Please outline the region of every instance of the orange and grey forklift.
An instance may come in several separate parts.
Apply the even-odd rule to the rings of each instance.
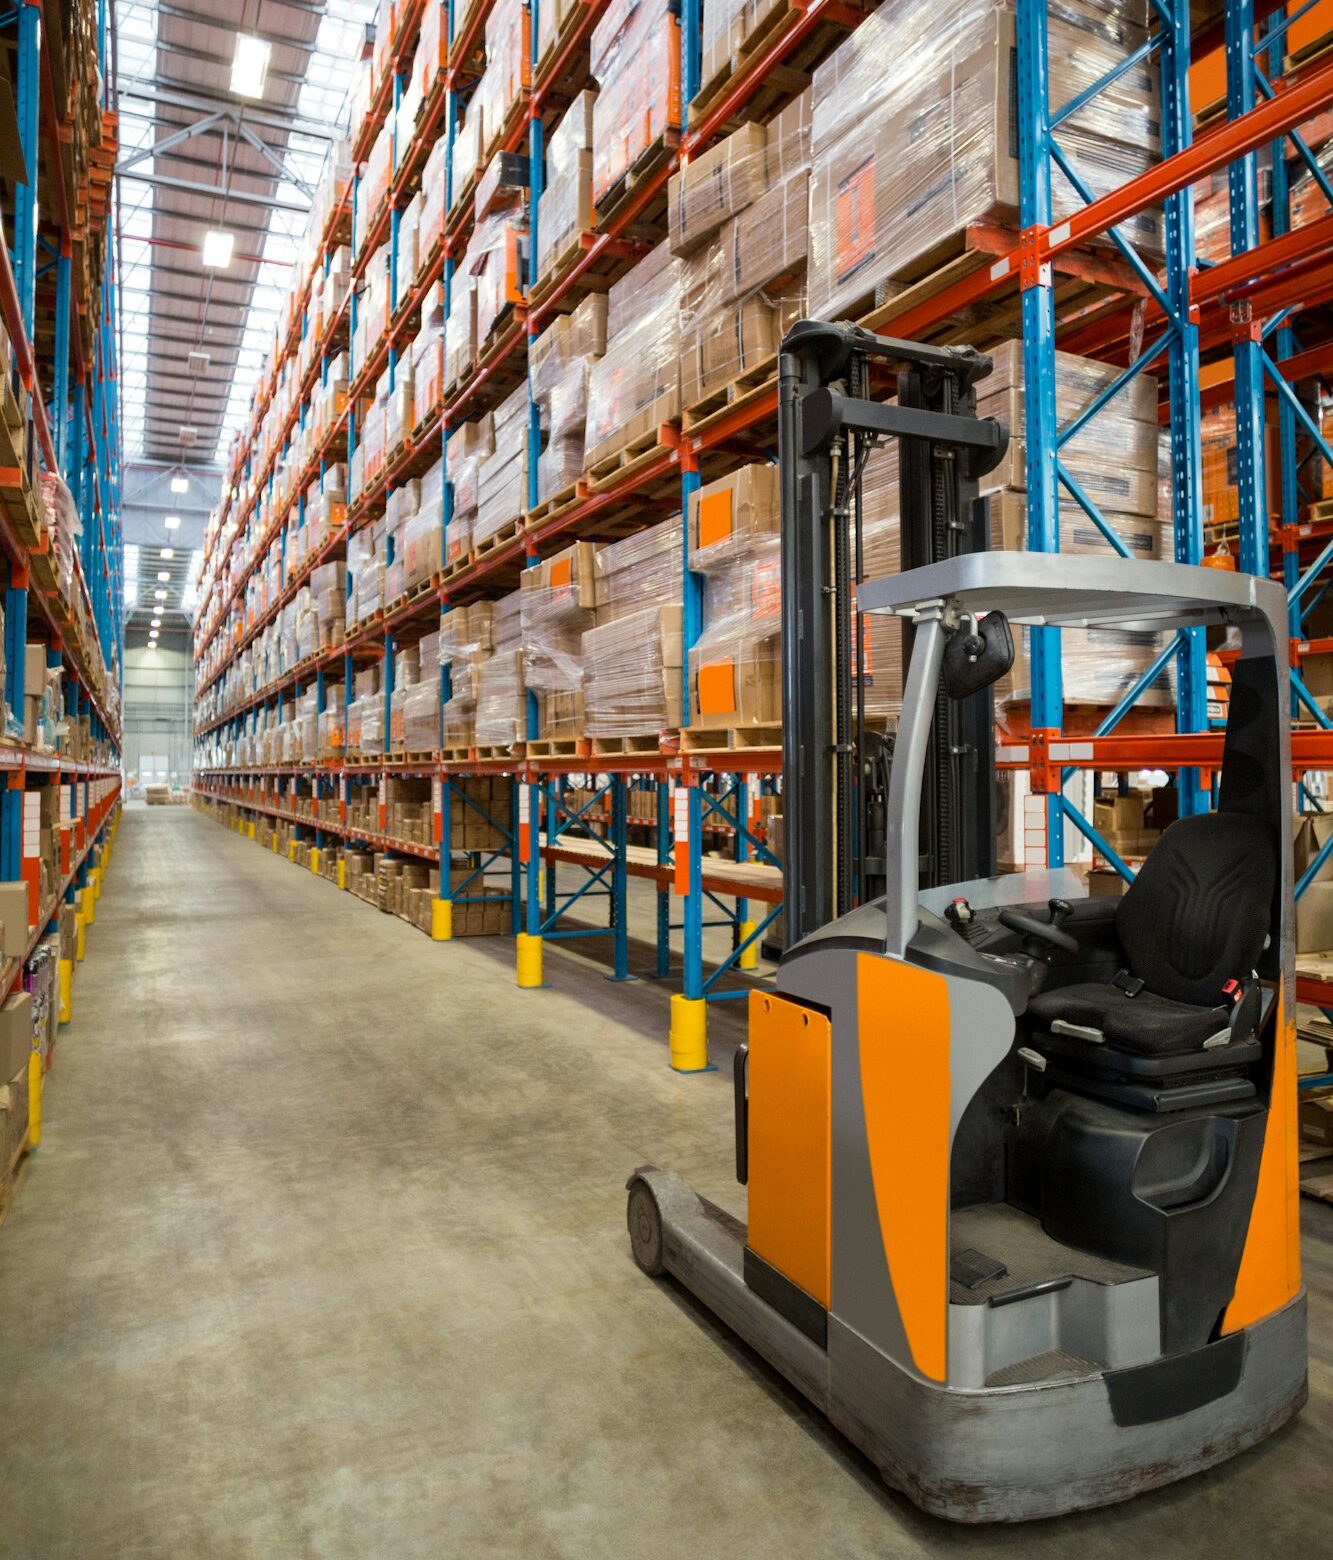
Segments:
[[[1290,758],[1285,710],[1286,602],[1278,584],[1244,575],[1167,563],[987,551],[976,481],[1002,457],[1008,431],[975,415],[974,385],[989,364],[974,352],[889,341],[849,327],[803,322],[784,341],[779,367],[783,575],[785,900],[789,940],[771,990],[754,992],[735,1076],[737,1176],[749,1188],[746,1225],[697,1195],[677,1173],[645,1167],[628,1182],[631,1249],[645,1273],[673,1275],[819,1408],[902,1491],[927,1511],[964,1522],[1025,1520],[1111,1503],[1209,1467],[1262,1440],[1297,1412],[1306,1397],[1306,1307],[1298,1253]],[[1088,897],[1072,870],[995,874],[991,851],[992,684],[1011,667],[1015,634],[1028,625],[1109,625],[1163,631],[1225,624],[1240,635],[1215,808],[1167,827],[1122,898]],[[905,692],[891,754],[870,750],[855,718],[852,586],[858,611],[895,613],[905,621]],[[904,572],[856,582],[860,477],[870,448],[899,439]],[[885,371],[896,377],[896,403],[869,393]]]

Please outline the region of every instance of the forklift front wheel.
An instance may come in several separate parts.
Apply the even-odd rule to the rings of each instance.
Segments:
[[[644,1181],[636,1177],[630,1182],[627,1212],[627,1219],[633,1257],[640,1269],[650,1277],[659,1277],[665,1272],[663,1260],[663,1236],[661,1214],[654,1194]]]

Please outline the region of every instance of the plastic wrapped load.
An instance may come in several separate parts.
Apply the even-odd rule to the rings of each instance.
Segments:
[[[679,350],[680,334],[679,265],[660,245],[613,288],[608,307],[608,338],[605,354],[593,364],[589,376],[585,440],[585,470],[639,442],[651,443],[658,427],[677,418],[680,410]],[[623,326],[616,330],[611,319],[624,318]],[[633,286],[616,296],[634,278]]]
[[[582,695],[582,636],[594,623],[595,581],[595,550],[590,543],[578,543],[526,572],[520,594],[520,615],[525,689],[537,695],[539,734],[544,738],[572,737],[582,734],[584,715]]]
[[[767,129],[762,125],[749,122],[690,161],[670,179],[668,186],[669,245],[673,254],[686,256],[713,237],[723,225],[753,203],[767,188]]]
[[[869,297],[883,298],[891,284],[920,275],[956,252],[970,223],[1015,222],[1018,209],[1018,98],[1013,86],[1016,30],[1013,0],[963,0],[942,9],[934,0],[889,0],[859,26],[815,72],[810,199],[810,309],[815,318],[841,318]],[[1159,112],[1155,69],[1146,60],[1124,71],[1060,126],[1060,144],[1094,197],[1109,193],[1157,163]],[[1143,7],[1107,0],[1070,0],[1048,14],[1051,105],[1063,105],[1117,67],[1147,40]],[[1160,218],[1150,211],[1128,219],[1120,231],[1150,253],[1160,252]],[[1054,221],[1084,204],[1060,169],[1052,171]]]
[[[1157,380],[1141,372],[1060,448],[1060,459],[1087,497],[1107,515],[1157,515],[1159,421]],[[1022,342],[1009,341],[989,350],[993,371],[977,385],[977,415],[1001,419],[1011,431],[1007,456],[980,483],[983,494],[1003,488],[1026,489],[1026,402]],[[1057,429],[1066,426],[1096,401],[1118,376],[1120,369],[1069,353],[1055,353],[1055,410]],[[1062,505],[1069,494],[1061,484]]]
[[[682,693],[681,589],[682,527],[678,517],[599,549],[594,564],[595,626],[583,635],[585,729],[592,736],[607,738],[650,736],[680,725]]]
[[[444,705],[442,743],[446,749],[468,748],[474,743],[477,671],[491,651],[491,603],[475,603],[466,607],[455,607],[442,616],[438,644],[439,663],[446,675],[447,698]]]
[[[476,677],[475,741],[479,748],[497,747],[508,749],[525,739],[527,710],[523,676],[523,653],[519,648],[497,650],[479,666]]]
[[[524,257],[527,239],[526,211],[522,201],[505,205],[477,223],[469,240],[461,269],[470,279],[474,297],[476,350],[480,354],[494,330],[508,319],[512,306],[523,300]]]
[[[538,462],[538,500],[542,503],[573,484],[582,473],[590,372],[594,363],[604,353],[606,342],[606,298],[592,293],[570,314],[558,316],[545,331],[531,342],[529,352],[529,388],[539,411],[542,445]]]
[[[589,736],[606,739],[653,736],[679,727],[681,720],[681,607],[648,605],[588,630],[583,637],[585,726]]]
[[[674,0],[611,0],[591,35],[590,74],[601,86],[594,108],[593,166],[593,200],[602,208],[643,155],[681,127],[680,36]]]
[[[526,384],[520,384],[493,413],[493,451],[479,458],[477,510],[472,533],[473,545],[478,546],[520,520],[528,508],[528,393]]]
[[[546,144],[546,183],[538,203],[537,274],[540,280],[553,273],[578,245],[579,235],[592,227],[593,106],[597,95],[589,89],[576,96]]]
[[[486,412],[478,418],[450,430],[445,447],[445,465],[452,496],[451,510],[445,541],[445,564],[451,566],[466,560],[470,553],[478,505],[480,462],[494,450],[493,414]]]
[[[702,630],[689,652],[690,727],[711,729],[776,724],[782,719],[781,648],[781,596],[778,474],[775,465],[752,465],[699,489],[689,500],[689,568],[703,577]]]

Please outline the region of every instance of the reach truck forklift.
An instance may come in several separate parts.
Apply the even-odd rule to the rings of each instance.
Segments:
[[[785,710],[785,904],[790,938],[772,989],[751,994],[748,1041],[736,1063],[736,1174],[748,1188],[748,1225],[699,1197],[678,1174],[646,1166],[628,1182],[632,1254],[646,1274],[672,1273],[866,1452],[888,1482],[930,1513],[965,1522],[1025,1520],[1112,1503],[1211,1466],[1264,1439],[1298,1411],[1306,1397],[1306,1302],[1299,1271],[1289,739],[1285,713],[1286,602],[1272,581],[1169,563],[986,551],[976,482],[1004,453],[1007,430],[975,416],[974,385],[989,365],[975,353],[879,339],[854,328],[803,322],[784,341],[779,367]],[[1109,625],[1165,631],[1226,624],[1241,635],[1214,810],[1182,818],[1165,830],[1123,898],[1081,897],[1081,879],[1066,869],[995,876],[990,831],[992,685],[1010,666],[1021,627]],[[857,611],[897,613],[906,625],[904,698],[888,766],[858,734],[852,687],[853,583]],[[855,581],[860,481],[869,448],[887,436],[899,439],[904,573]],[[896,405],[867,394],[886,369],[897,378]]]

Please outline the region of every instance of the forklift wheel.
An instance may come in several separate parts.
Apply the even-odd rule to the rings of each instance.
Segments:
[[[653,1277],[661,1276],[665,1270],[663,1262],[663,1237],[661,1217],[656,1198],[645,1182],[636,1178],[630,1185],[627,1212],[627,1220],[634,1260],[644,1273]]]

